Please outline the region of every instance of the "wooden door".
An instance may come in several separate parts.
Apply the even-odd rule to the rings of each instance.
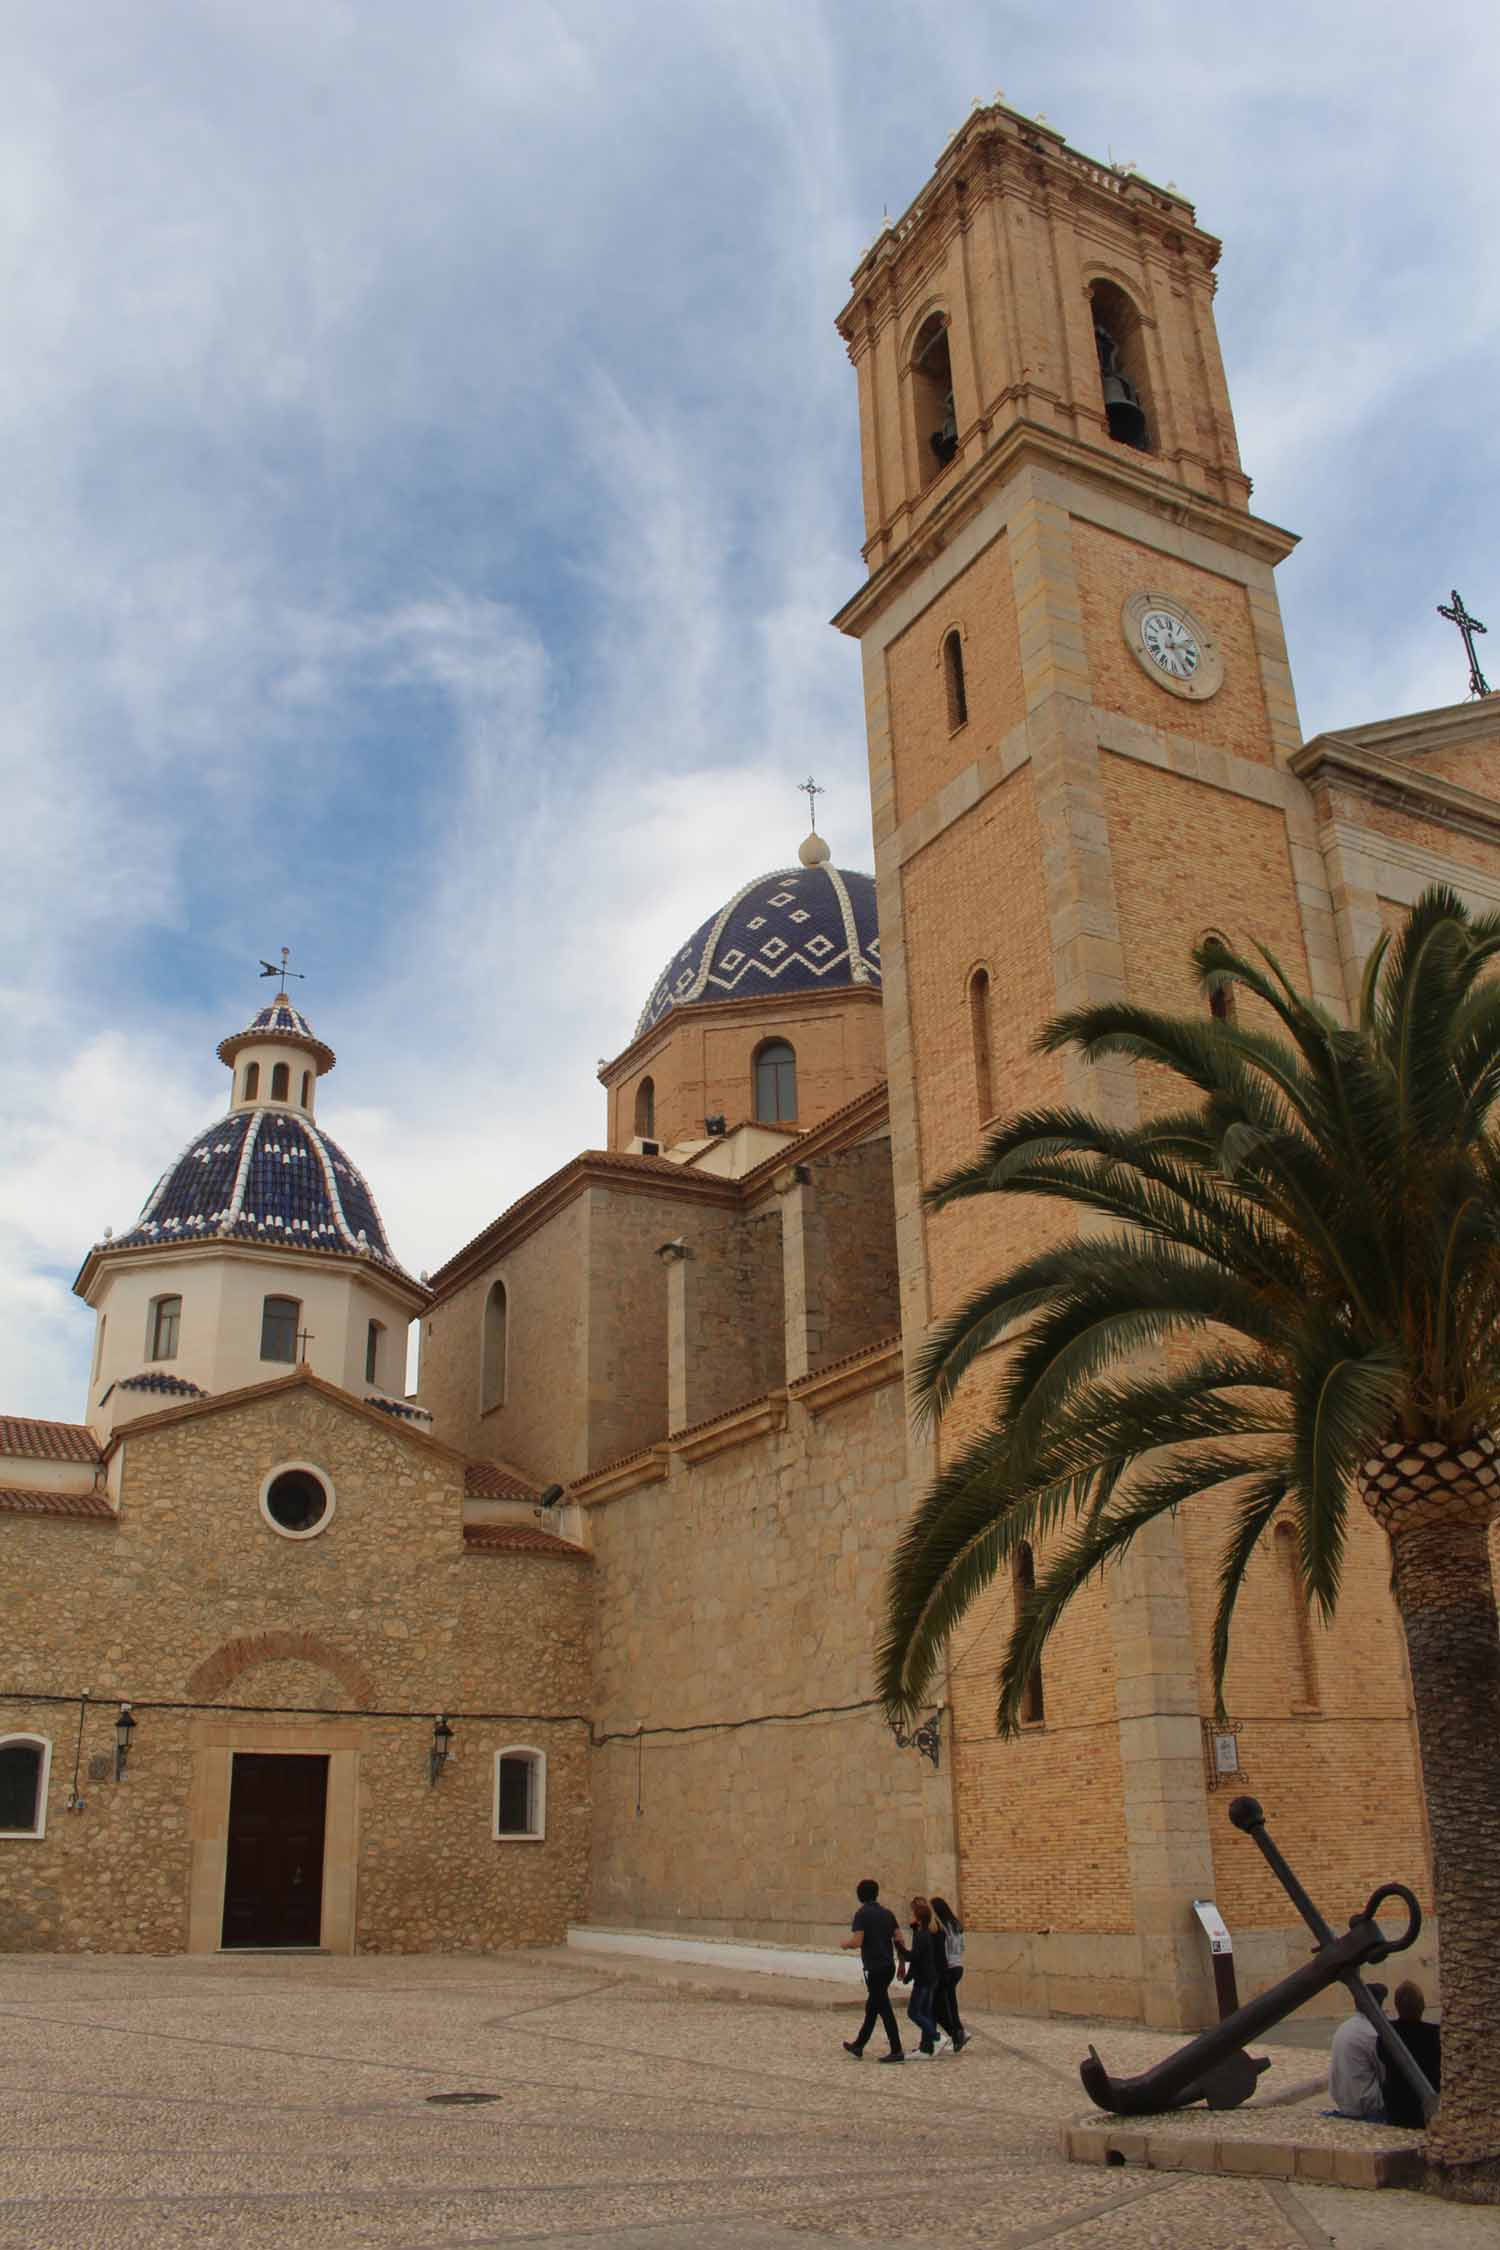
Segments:
[[[327,1756],[236,1753],[233,1758],[222,1938],[223,1947],[318,1946],[321,1934],[321,1904],[328,1770]]]

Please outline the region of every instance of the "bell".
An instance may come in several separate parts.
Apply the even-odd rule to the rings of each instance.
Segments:
[[[1118,442],[1143,450],[1148,448],[1146,420],[1129,379],[1120,374],[1112,372],[1102,376],[1102,389],[1110,436]]]

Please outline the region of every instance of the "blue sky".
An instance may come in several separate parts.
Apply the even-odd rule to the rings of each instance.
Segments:
[[[401,1255],[432,1268],[524,1187],[604,1132],[595,1060],[621,1048],[661,962],[738,882],[793,855],[809,767],[826,786],[820,822],[846,864],[870,865],[857,652],[825,623],[861,577],[854,383],[832,321],[884,208],[902,209],[976,96],[1043,113],[1079,147],[1179,184],[1223,241],[1219,325],[1256,507],[1304,535],[1282,592],[1306,731],[1459,699],[1466,683],[1457,641],[1432,613],[1456,582],[1500,643],[1500,567],[1494,563],[1498,12],[1456,0],[1433,43],[1409,7],[1267,0],[1255,11],[1086,0],[1069,8],[880,0],[761,5],[291,0],[18,0],[0,96],[5,481],[0,489],[0,738],[10,878],[0,890],[1,1319],[10,1412],[81,1415],[91,1322],[68,1288],[88,1242],[133,1218],[158,1171],[227,1095],[212,1046],[260,1002],[255,961],[287,942],[310,973],[300,996],[341,1057],[319,1115],[368,1172]]]

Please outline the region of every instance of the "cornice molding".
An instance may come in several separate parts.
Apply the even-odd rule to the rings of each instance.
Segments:
[[[1309,787],[1319,781],[1341,781],[1377,801],[1421,810],[1454,830],[1495,843],[1500,841],[1500,801],[1408,762],[1426,749],[1461,745],[1480,737],[1500,742],[1500,711],[1489,714],[1486,725],[1463,725],[1469,707],[1464,706],[1403,720],[1380,722],[1356,732],[1321,734],[1294,753],[1288,761],[1292,771]],[[1403,756],[1375,744],[1402,744]]]
[[[901,1380],[903,1372],[902,1349],[899,1336],[884,1341],[815,1374],[800,1379],[788,1387],[793,1400],[815,1418],[847,1400]]]
[[[90,1303],[89,1291],[104,1272],[153,1265],[165,1258],[196,1257],[271,1265],[280,1273],[289,1267],[325,1273],[332,1267],[379,1288],[418,1315],[431,1305],[431,1288],[375,1258],[344,1249],[317,1250],[304,1246],[279,1246],[273,1238],[260,1242],[239,1237],[208,1235],[129,1245],[95,1244],[90,1249],[72,1286],[74,1293]]]
[[[983,455],[830,621],[838,630],[860,638],[890,602],[940,554],[989,497],[996,486],[1030,466],[1062,471],[1182,528],[1273,567],[1295,548],[1297,534],[1160,477],[1024,417],[1013,423],[992,449]]]

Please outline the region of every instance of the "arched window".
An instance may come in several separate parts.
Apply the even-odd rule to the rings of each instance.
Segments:
[[[263,1301],[260,1357],[264,1360],[296,1365],[298,1355],[298,1334],[301,1308],[300,1301],[281,1296],[266,1296]]]
[[[149,1309],[147,1355],[151,1361],[175,1359],[178,1351],[182,1303],[181,1295],[164,1295],[153,1300]]]
[[[271,1100],[283,1102],[289,1100],[290,1071],[288,1063],[280,1062],[273,1066],[271,1085]]]
[[[383,1325],[375,1320],[369,1320],[367,1327],[367,1338],[365,1362],[365,1380],[372,1383],[377,1382],[381,1343],[384,1333]]]
[[[313,1076],[311,1071],[304,1071],[301,1078],[301,1084],[300,1105],[305,1109],[309,1107]]]
[[[943,641],[942,650],[949,730],[954,732],[967,723],[968,715],[961,634],[956,629],[949,632]]]
[[[45,1833],[47,1788],[50,1765],[50,1741],[41,1735],[16,1733],[0,1737],[0,1839],[42,1838]]]
[[[260,1067],[258,1063],[252,1062],[246,1066],[243,1087],[243,1100],[252,1101],[257,1099],[259,1091]]]
[[[913,345],[910,369],[920,479],[924,485],[931,482],[954,458],[958,445],[954,389],[945,314],[935,312],[922,326]]]
[[[508,1344],[508,1298],[504,1281],[496,1280],[489,1290],[485,1305],[482,1342],[481,1411],[486,1412],[503,1404],[506,1396]]]
[[[1102,396],[1111,439],[1139,450],[1154,450],[1149,424],[1144,347],[1139,313],[1125,293],[1110,281],[1100,279],[1091,286],[1090,296]]]
[[[978,1111],[981,1124],[993,1117],[995,1108],[993,1092],[991,1062],[990,1015],[991,979],[983,966],[974,969],[969,981],[970,1024]]]
[[[758,1050],[754,1063],[754,1117],[759,1121],[771,1123],[795,1122],[797,1111],[796,1069],[794,1050],[789,1043],[779,1040],[767,1043]]]
[[[655,1099],[653,1079],[648,1075],[642,1079],[636,1091],[634,1109],[634,1129],[637,1137],[652,1139],[655,1135]]]
[[[544,1840],[546,1824],[546,1756],[540,1750],[527,1746],[510,1746],[495,1754],[494,1835],[496,1839]]]
[[[1310,1614],[1301,1570],[1295,1527],[1284,1520],[1276,1525],[1273,1543],[1281,1594],[1287,1620],[1292,1668],[1294,1709],[1318,1709],[1320,1698]]]
[[[1035,1589],[1035,1563],[1032,1547],[1023,1541],[1015,1551],[1012,1566],[1013,1592],[1017,1616]],[[1023,1724],[1040,1725],[1044,1720],[1044,1694],[1040,1663],[1032,1667],[1024,1686],[1020,1715]]]

